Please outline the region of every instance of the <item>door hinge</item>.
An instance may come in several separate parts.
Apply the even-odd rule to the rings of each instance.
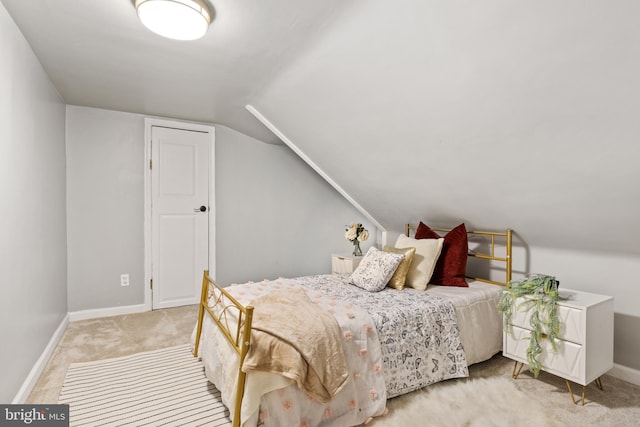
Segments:
[[[152,169],[152,159],[150,159],[149,164],[149,168]]]
[[[151,277],[150,282],[150,289],[153,289],[153,280]]]

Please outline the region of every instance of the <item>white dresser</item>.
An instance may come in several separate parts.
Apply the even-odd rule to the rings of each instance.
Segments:
[[[556,341],[558,352],[554,352],[548,339],[542,339],[543,352],[540,358],[543,370],[584,386],[597,379],[613,367],[613,334],[614,310],[612,297],[584,292],[560,289],[560,295],[570,299],[558,302],[558,311],[560,322],[560,340]],[[529,345],[530,327],[529,320],[532,310],[531,305],[527,305],[513,312],[510,331],[503,334],[503,355],[523,364],[527,363],[526,352]],[[517,300],[515,307],[517,308],[522,300]],[[568,382],[569,391],[573,394]]]
[[[356,269],[363,257],[363,256],[344,255],[338,254],[332,254],[332,274],[350,274]]]

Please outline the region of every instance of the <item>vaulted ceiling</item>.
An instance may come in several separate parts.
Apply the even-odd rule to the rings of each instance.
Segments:
[[[140,25],[130,0],[88,1],[56,0],[1,0],[29,41],[66,103],[224,124],[269,143],[278,141],[244,106],[249,104],[389,230],[401,230],[404,222],[422,220],[437,225],[454,225],[464,220],[472,228],[513,228],[526,245],[640,255],[640,62],[640,3],[634,0],[584,2],[579,0],[522,2],[506,0],[408,1],[390,3],[382,0],[326,1],[256,0],[244,1],[218,0],[213,4],[216,16],[205,38],[195,42],[175,42],[155,36]]]

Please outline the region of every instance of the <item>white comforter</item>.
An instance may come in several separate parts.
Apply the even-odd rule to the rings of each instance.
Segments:
[[[469,288],[460,287],[440,286],[429,285],[427,292],[445,299],[451,302],[455,308],[457,320],[468,366],[470,365],[487,360],[497,353],[502,350],[502,316],[496,309],[503,290],[503,286],[476,281],[469,281]]]

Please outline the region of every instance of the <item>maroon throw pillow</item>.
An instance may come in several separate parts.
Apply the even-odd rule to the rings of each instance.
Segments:
[[[442,250],[429,283],[436,285],[464,287],[468,287],[465,277],[468,252],[468,244],[466,228],[464,222],[454,228],[445,235]],[[415,235],[415,239],[437,239],[442,237],[437,233],[422,222],[420,222]]]

